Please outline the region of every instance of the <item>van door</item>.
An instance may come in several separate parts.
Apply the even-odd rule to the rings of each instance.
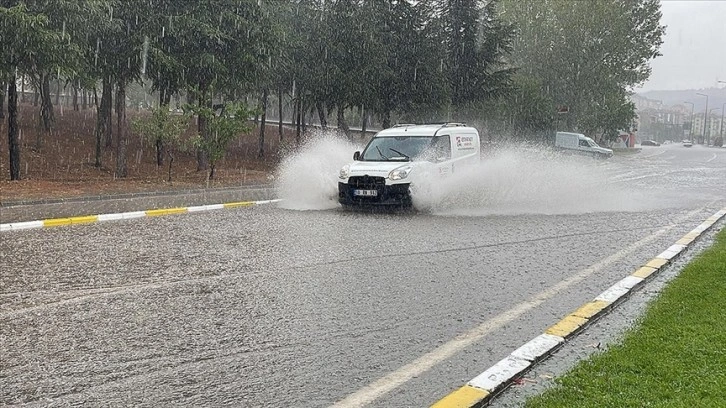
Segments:
[[[439,175],[445,177],[453,172],[452,158],[451,139],[451,135],[437,135],[432,142],[432,147],[434,154],[434,160],[435,166]]]
[[[592,151],[592,149],[587,139],[583,138],[579,138],[578,146],[578,150],[582,152],[588,152]]]

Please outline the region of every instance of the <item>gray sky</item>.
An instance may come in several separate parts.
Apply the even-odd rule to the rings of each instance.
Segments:
[[[692,89],[715,87],[718,80],[726,81],[726,0],[661,0],[663,17],[661,23],[667,26],[664,42],[661,48],[661,56],[651,62],[652,72],[650,79],[637,91]]]

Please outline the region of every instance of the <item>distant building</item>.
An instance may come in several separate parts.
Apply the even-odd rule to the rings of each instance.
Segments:
[[[712,141],[716,137],[718,137],[721,133],[721,114],[711,114],[707,119],[704,112],[697,112],[694,114],[693,129],[693,135],[699,138],[699,142],[703,142],[703,139],[709,136]],[[704,126],[704,120],[707,120],[710,128],[708,133],[704,133],[704,131],[707,127]]]
[[[636,112],[637,116],[635,126],[639,140],[655,140],[661,142],[668,140],[674,141],[681,140],[684,136],[684,130],[689,127],[691,108],[683,105],[667,106],[659,100],[649,99],[639,95],[633,95],[631,98],[636,107]]]

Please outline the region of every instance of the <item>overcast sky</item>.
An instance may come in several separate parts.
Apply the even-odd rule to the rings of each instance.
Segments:
[[[716,87],[718,80],[726,81],[726,0],[661,0],[662,19],[661,23],[667,26],[663,44],[661,48],[661,56],[651,62],[652,73],[650,78],[639,91],[693,89]]]

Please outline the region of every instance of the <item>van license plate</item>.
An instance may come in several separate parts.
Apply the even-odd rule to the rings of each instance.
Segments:
[[[354,190],[352,195],[359,196],[374,197],[378,195],[378,191],[376,190]]]

